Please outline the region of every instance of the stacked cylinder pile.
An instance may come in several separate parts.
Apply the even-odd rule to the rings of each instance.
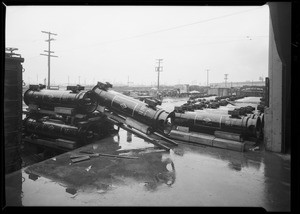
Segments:
[[[100,138],[106,135],[113,130],[113,126],[105,124],[105,118],[101,113],[97,112],[98,102],[92,91],[83,91],[84,88],[80,86],[71,86],[66,89],[68,90],[51,90],[45,89],[45,86],[41,85],[32,85],[24,94],[24,103],[29,106],[30,111],[23,123],[25,133],[32,136],[42,137],[53,139],[61,139],[70,140],[78,143],[79,145],[87,143]]]
[[[240,134],[246,138],[251,138],[262,139],[263,137],[264,116],[263,112],[259,110],[255,111],[255,108],[252,106],[247,106],[236,108],[232,106],[229,108],[227,108],[231,110],[219,110],[218,108],[221,106],[225,106],[232,103],[232,101],[243,98],[245,96],[228,96],[224,97],[217,97],[211,100],[207,100],[199,98],[190,100],[186,103],[174,109],[175,114],[175,118],[172,123],[177,126],[184,126],[189,128],[189,130],[197,132],[210,133],[211,135],[215,131],[223,131],[235,133]],[[208,109],[205,111],[198,111],[198,110]],[[208,111],[210,107],[213,111]]]
[[[228,96],[216,97],[213,99],[203,98],[203,96],[201,97],[195,97],[191,98],[184,104],[180,106],[175,107],[175,111],[183,113],[185,111],[189,111],[200,110],[208,108],[216,109],[220,107],[221,106],[225,106],[238,99],[244,98],[246,96],[239,96],[233,95],[235,96]],[[212,95],[208,96],[204,96],[207,97],[212,97]]]

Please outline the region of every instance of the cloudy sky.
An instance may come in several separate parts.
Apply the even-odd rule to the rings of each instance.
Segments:
[[[31,84],[42,83],[47,76],[47,57],[39,54],[48,49],[48,35],[40,31],[56,32],[57,36],[52,36],[55,40],[51,42],[51,49],[58,58],[51,57],[51,84],[79,84],[94,84],[98,81],[108,81],[114,84],[127,84],[128,79],[131,85],[157,85],[156,59],[162,59],[163,71],[160,75],[160,83],[168,85],[179,84],[207,84],[207,68],[209,83],[224,82],[224,74],[228,74],[228,82],[245,81],[258,81],[261,76],[266,77],[268,73],[269,10],[267,5],[262,6],[8,6],[6,17],[6,47],[15,47],[25,60],[23,64],[25,71],[23,75],[24,81]]]

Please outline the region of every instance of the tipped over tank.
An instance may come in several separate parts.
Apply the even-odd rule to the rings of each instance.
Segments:
[[[154,106],[151,106],[143,102],[128,96],[122,94],[111,89],[112,85],[108,83],[104,84],[99,82],[92,90],[96,96],[99,103],[99,105],[103,106],[112,112],[119,115],[126,119],[127,117],[132,118],[137,121],[146,125],[150,126],[153,131],[158,131],[167,134],[171,131],[172,127],[171,120],[174,116],[174,113],[169,113],[162,109],[159,109]]]

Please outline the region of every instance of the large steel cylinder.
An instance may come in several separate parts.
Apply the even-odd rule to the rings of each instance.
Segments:
[[[88,142],[89,142],[94,139],[93,126],[87,127],[77,127],[63,124],[57,123],[51,121],[47,121],[37,120],[29,117],[24,119],[24,124],[25,133],[39,135],[40,137],[45,136],[43,137],[54,138],[59,138],[77,141]]]
[[[217,130],[230,132],[242,134],[246,136],[257,137],[260,135],[261,127],[261,122],[259,117],[253,118],[245,116],[241,116],[240,118],[231,118],[230,115],[222,115],[218,114],[202,113],[187,112],[185,113],[175,113],[175,117],[173,121],[172,121],[174,125],[190,127],[188,128],[192,131],[203,132],[212,132]]]
[[[97,100],[92,92],[93,91],[82,91],[75,93],[69,90],[65,91],[59,90],[46,90],[48,89],[36,90],[28,89],[24,94],[24,101],[26,105],[33,104],[38,106],[41,108],[52,110],[56,107],[61,107],[74,108],[80,112],[91,113],[95,111],[98,105]]]
[[[99,104],[105,107],[109,110],[117,114],[126,118],[127,117],[133,118],[135,120],[146,125],[150,126],[153,131],[157,130],[167,134],[170,132],[172,128],[171,119],[174,115],[174,113],[169,113],[162,109],[151,108],[145,103],[131,97],[122,94],[110,89],[102,87],[103,83],[98,83],[92,90],[96,95],[98,99]]]

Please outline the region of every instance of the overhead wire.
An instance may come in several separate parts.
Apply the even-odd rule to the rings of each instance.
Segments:
[[[168,31],[186,27],[189,26],[207,22],[227,17],[232,16],[239,14],[244,13],[255,10],[260,9],[262,8],[260,7],[256,7],[258,8],[253,8],[246,10],[229,14],[224,15],[208,19],[202,20],[196,22],[185,24],[163,29],[151,32],[141,34],[129,37],[126,37],[114,40],[97,43],[89,44],[89,45],[76,48],[62,50],[58,50],[58,52],[62,52],[66,51],[79,49],[86,48],[92,46],[94,47],[100,45],[112,43],[121,41],[126,40],[142,37],[150,35]]]

